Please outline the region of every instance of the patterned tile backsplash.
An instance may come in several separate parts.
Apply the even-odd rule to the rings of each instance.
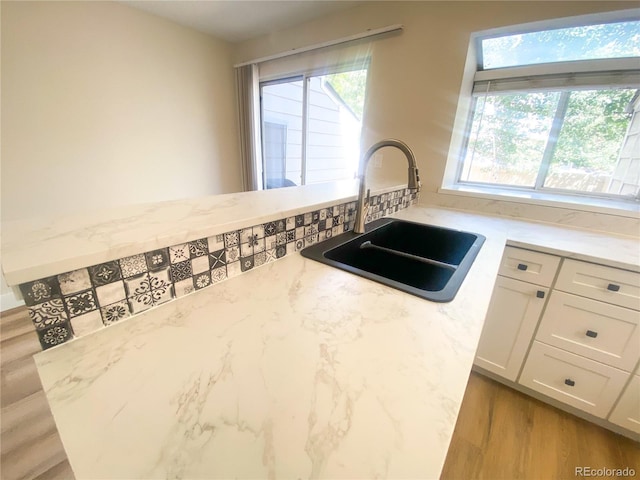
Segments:
[[[19,286],[43,349],[50,348],[137,314],[156,306],[243,273],[336,235],[354,229],[356,202],[349,202],[217,235],[130,256],[22,284]],[[371,221],[405,208],[414,203],[416,195],[407,189],[371,196],[366,222]]]

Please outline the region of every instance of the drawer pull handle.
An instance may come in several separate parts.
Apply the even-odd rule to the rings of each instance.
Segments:
[[[540,290],[536,292],[536,297],[542,299],[545,297],[545,292]]]
[[[598,334],[597,332],[589,330],[586,331],[586,336],[593,338],[596,338]]]
[[[528,265],[520,263],[520,264],[517,265],[517,269],[521,271],[526,271],[528,267]]]
[[[569,386],[571,387],[575,386],[575,381],[574,381],[570,379],[565,379],[564,383]]]
[[[616,292],[620,290],[620,285],[610,283],[607,287],[607,290],[614,292]]]

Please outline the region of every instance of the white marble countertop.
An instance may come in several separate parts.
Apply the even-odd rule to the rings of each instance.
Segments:
[[[406,478],[435,479],[439,477],[456,422],[504,246],[506,241],[585,259],[603,258],[605,263],[640,271],[640,257],[635,239],[434,208],[413,207],[395,216],[484,234],[487,239],[455,299],[449,303],[432,303],[294,254],[53,349],[37,354],[35,360],[71,464],[78,478],[106,479],[159,478]]]
[[[10,286],[119,258],[217,234],[264,222],[271,218],[293,216],[313,208],[321,208],[339,202],[356,200],[358,186],[355,180],[251,192],[245,192],[129,206],[75,214],[58,218],[33,218],[2,223],[2,269],[6,281]],[[379,192],[394,190],[389,188]]]

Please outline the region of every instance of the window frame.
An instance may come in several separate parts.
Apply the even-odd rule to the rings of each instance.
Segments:
[[[264,153],[265,151],[264,128],[265,122],[263,106],[263,88],[267,86],[298,81],[302,81],[303,90],[302,99],[302,129],[301,152],[301,181],[300,185],[307,185],[306,180],[308,128],[308,105],[310,92],[309,85],[311,78],[348,72],[362,70],[366,70],[368,76],[372,57],[368,56],[366,58],[351,62],[346,62],[282,74],[269,76],[259,79],[258,85],[259,95],[259,115],[261,139],[261,146],[260,165],[256,165],[262,182],[262,189],[266,189],[267,181],[266,177]]]
[[[471,35],[467,61],[445,173],[440,192],[465,191],[469,194],[508,196],[554,202],[561,198],[587,205],[598,199],[609,202],[638,203],[640,199],[640,189],[634,197],[607,193],[596,193],[548,187],[543,187],[547,172],[543,171],[545,158],[541,161],[535,185],[531,187],[467,181],[462,180],[465,159],[473,133],[472,129],[475,110],[480,97],[476,91],[477,85],[499,82],[508,87],[508,91],[525,93],[536,89],[525,86],[533,79],[543,79],[552,85],[560,78],[572,77],[577,80],[576,86],[566,85],[559,88],[544,88],[548,90],[563,90],[592,89],[611,85],[607,80],[617,76],[613,88],[631,83],[628,88],[640,88],[640,63],[637,57],[544,63],[522,66],[483,69],[482,44],[483,39],[561,28],[640,20],[640,8],[597,15],[591,15],[513,26],[475,33]]]

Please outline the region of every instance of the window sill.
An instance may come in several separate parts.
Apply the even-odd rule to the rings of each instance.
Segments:
[[[569,209],[588,212],[626,217],[637,218],[640,212],[640,204],[633,202],[617,200],[557,194],[542,192],[532,192],[493,187],[491,188],[467,185],[454,185],[440,188],[437,193],[480,198],[535,205]]]

